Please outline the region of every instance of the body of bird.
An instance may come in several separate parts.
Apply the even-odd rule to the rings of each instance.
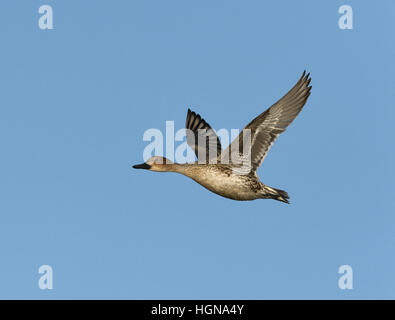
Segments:
[[[231,165],[219,164],[198,164],[197,162],[190,164],[176,164],[170,165],[169,171],[177,172],[186,176],[192,179],[207,189],[224,197],[236,200],[252,200],[260,198],[262,194],[261,192],[263,185],[262,183],[258,181],[257,176],[253,174],[241,175],[233,172]]]
[[[160,156],[152,157],[142,164],[133,166],[134,168],[160,172],[175,172],[187,176],[209,190],[221,196],[235,200],[252,200],[269,198],[288,203],[289,196],[285,191],[267,186],[259,180],[256,171],[263,161],[269,150],[280,133],[284,132],[288,125],[292,122],[302,109],[310,93],[311,88],[309,75],[304,72],[302,76],[293,88],[282,98],[272,106],[249,123],[227,149],[223,151],[219,140],[214,131],[207,122],[194,112],[188,110],[186,124],[188,145],[195,151],[198,161],[194,163],[178,164]],[[244,159],[249,158],[249,162],[241,164],[233,159]],[[246,146],[245,138],[247,135],[250,139],[247,150],[242,149]]]

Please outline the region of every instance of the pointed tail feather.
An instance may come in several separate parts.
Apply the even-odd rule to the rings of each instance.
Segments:
[[[265,186],[264,188],[266,192],[265,197],[268,198],[274,199],[289,204],[289,197],[287,192],[283,190]]]

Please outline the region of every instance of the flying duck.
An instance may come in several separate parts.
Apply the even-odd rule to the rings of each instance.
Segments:
[[[269,108],[250,122],[240,133],[238,137],[223,152],[220,141],[215,132],[207,122],[198,114],[188,109],[186,121],[187,137],[187,143],[195,151],[198,161],[191,163],[179,164],[161,156],[153,156],[144,163],[132,166],[133,168],[161,172],[174,172],[182,174],[192,179],[209,190],[221,196],[235,200],[273,199],[284,202],[289,204],[289,197],[286,191],[267,186],[260,181],[256,171],[262,163],[271,147],[279,135],[284,131],[300,112],[305,104],[310,94],[310,74],[304,71],[301,77],[291,90]]]

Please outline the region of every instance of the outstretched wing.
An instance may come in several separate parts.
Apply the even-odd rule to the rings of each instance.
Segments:
[[[250,171],[255,172],[262,163],[271,147],[279,135],[286,130],[288,126],[296,117],[302,109],[306,102],[310,94],[311,86],[309,86],[311,79],[308,74],[304,71],[302,76],[292,89],[278,101],[248,124],[239,135],[223,153],[220,159],[227,159],[230,163],[234,158],[246,156],[243,153],[243,134],[247,128],[251,141],[249,152],[250,152]],[[229,155],[232,158],[228,159]]]
[[[219,139],[215,132],[207,122],[198,114],[197,114],[189,109],[188,110],[186,121],[186,128],[187,142],[189,146],[193,149],[197,157],[199,162],[204,163],[209,163],[209,160],[216,159],[220,156],[221,152],[221,144]]]

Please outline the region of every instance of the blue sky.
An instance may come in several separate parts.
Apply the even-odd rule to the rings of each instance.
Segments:
[[[393,39],[395,3],[389,0],[376,3],[365,1],[99,1],[5,0],[3,6],[0,33],[2,44],[0,68],[0,218],[0,298],[191,299],[316,299],[395,298],[394,126],[395,46]],[[271,200],[238,202],[219,197],[183,176],[133,170],[130,165],[141,162],[144,148],[143,133],[150,128],[165,129],[165,120],[175,120],[176,130],[183,127],[188,106],[199,113],[215,128],[241,128],[287,92],[305,69],[312,73],[312,93],[302,113],[274,145],[258,173],[265,184],[286,190],[292,199],[290,205]],[[352,5],[354,15],[354,30],[340,30],[338,8],[344,4]],[[40,30],[38,8],[44,4],[53,5],[54,30]],[[45,263],[53,267],[53,290],[40,290],[38,268]],[[353,290],[340,290],[338,268],[345,263],[353,268]]]

